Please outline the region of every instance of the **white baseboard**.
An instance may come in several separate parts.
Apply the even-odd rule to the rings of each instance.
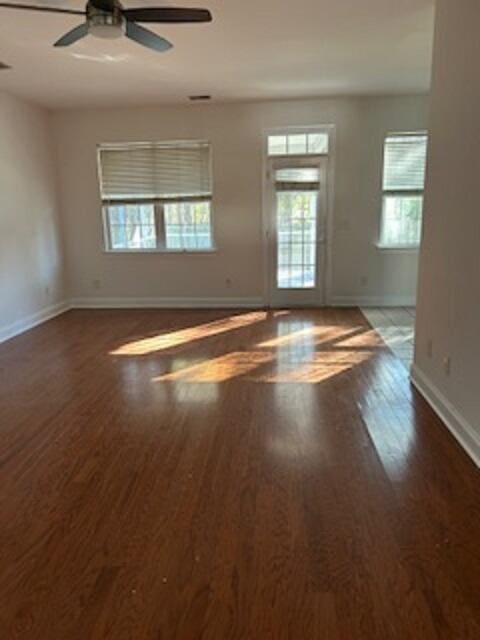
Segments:
[[[411,381],[415,387],[428,403],[478,467],[480,467],[480,434],[476,432],[472,425],[467,421],[453,405],[419,368],[415,363],[411,369]]]
[[[87,298],[75,298],[71,300],[71,308],[104,308],[108,309],[121,308],[211,308],[261,308],[265,306],[262,298],[203,298],[185,297],[137,298],[122,297],[118,298],[110,297],[106,298],[89,297]]]
[[[229,298],[219,297],[212,298],[198,297],[161,297],[157,298],[149,297],[145,298],[129,297],[80,297],[71,299],[71,308],[105,308],[109,309],[120,308],[242,308],[262,308],[266,306],[265,301],[262,297],[233,297]],[[416,300],[410,297],[365,297],[333,296],[328,306],[351,307],[384,307],[415,306]]]
[[[338,296],[334,295],[329,302],[330,306],[367,307],[412,307],[416,305],[416,299],[412,296]]]
[[[43,309],[31,315],[14,322],[4,327],[0,327],[0,343],[10,339],[51,319],[69,310],[70,306],[67,302],[61,302]]]

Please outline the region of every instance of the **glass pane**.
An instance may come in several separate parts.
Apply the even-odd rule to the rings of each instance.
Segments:
[[[122,205],[111,206],[107,207],[107,212],[109,217],[110,223],[119,224],[125,224],[126,218],[126,206]]]
[[[197,248],[200,249],[210,249],[211,247],[211,239],[209,234],[200,234],[202,235],[197,235]]]
[[[168,248],[171,249],[181,249],[182,247],[182,239],[181,235],[178,235],[170,233],[168,237]]]
[[[383,201],[382,224],[382,228],[380,241],[382,245],[389,246],[418,246],[420,242],[421,234],[423,203],[423,196],[384,196]]]
[[[183,248],[188,249],[195,249],[196,247],[196,238],[194,234],[184,234],[183,237]]]
[[[308,153],[315,154],[324,154],[328,153],[329,142],[328,133],[309,133],[308,136]]]
[[[193,213],[193,221],[197,228],[197,230],[200,226],[204,226],[209,228],[210,224],[210,213],[208,207],[195,207]]]
[[[127,248],[128,244],[126,234],[126,230],[124,226],[112,226],[110,229],[110,244],[112,249],[118,249]]]
[[[166,249],[204,250],[212,248],[210,202],[188,202],[186,203],[170,203],[165,205],[164,210]]]
[[[130,204],[109,205],[106,210],[109,223],[110,237],[109,248],[113,250],[133,250],[152,249],[156,248],[156,234],[154,216],[154,205]]]
[[[315,287],[315,267],[312,265],[305,265],[303,272],[303,288],[311,288]]]
[[[287,135],[275,135],[268,137],[268,155],[285,155],[287,152]]]
[[[303,249],[304,253],[304,263],[307,265],[314,265],[315,263],[315,248],[316,250],[315,244],[305,244]]]
[[[293,134],[288,136],[288,154],[303,154],[307,153],[307,134]]]
[[[152,205],[137,205],[140,213],[140,220],[143,225],[154,225],[155,221],[154,206]]]
[[[178,206],[170,205],[165,205],[164,210],[165,222],[169,225],[179,225],[181,220],[180,219],[180,211]]]
[[[277,280],[278,288],[283,289],[290,288],[290,268],[279,265],[278,269]]]
[[[303,226],[303,241],[306,243],[314,242],[316,235],[316,220],[306,219],[305,218]]]
[[[184,203],[184,204],[180,205],[180,223],[185,226],[192,225],[194,220],[192,208],[195,206],[189,203],[188,204]]]
[[[279,191],[277,195],[277,286],[282,289],[291,288],[315,288],[316,256],[316,236],[317,202],[318,194],[314,191]]]
[[[137,205],[126,205],[126,214],[125,218],[126,220],[126,224],[131,225],[137,225],[141,224],[141,220],[140,209]]]
[[[124,249],[129,250],[153,249],[156,248],[155,226],[129,225],[110,225],[110,248],[116,250]]]
[[[275,170],[275,178],[277,182],[295,182],[318,183],[319,179],[319,169],[315,167],[301,167],[297,168],[288,168]]]
[[[291,254],[290,263],[293,265],[300,265],[300,267],[303,263],[303,245],[301,244],[292,244],[291,247]]]

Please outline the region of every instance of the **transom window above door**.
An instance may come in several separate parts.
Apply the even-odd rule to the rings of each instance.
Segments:
[[[213,241],[211,213],[212,190],[210,144],[203,141],[189,141],[187,142],[135,143],[120,145],[100,145],[98,153],[99,180],[104,220],[105,249],[113,252],[170,251],[213,251]]]
[[[310,155],[324,155],[328,153],[329,147],[329,137],[328,132],[311,130],[311,131],[281,134],[273,134],[268,136],[268,146],[267,150],[268,156]]]

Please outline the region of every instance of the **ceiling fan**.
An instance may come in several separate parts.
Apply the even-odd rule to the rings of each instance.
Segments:
[[[206,9],[202,9],[178,7],[152,7],[125,9],[118,0],[88,0],[85,10],[80,10],[65,8],[0,2],[0,7],[23,10],[78,15],[85,16],[85,22],[74,28],[54,43],[55,48],[69,46],[89,34],[102,38],[117,38],[124,35],[134,41],[144,46],[159,52],[166,51],[173,46],[168,40],[141,26],[136,22],[153,23],[195,23],[210,22],[212,18],[210,11]]]

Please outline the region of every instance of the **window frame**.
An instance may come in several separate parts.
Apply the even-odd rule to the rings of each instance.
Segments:
[[[129,201],[129,204],[149,204],[153,206],[154,219],[154,223],[156,234],[156,247],[152,248],[125,248],[116,249],[111,246],[111,234],[110,227],[111,225],[108,213],[108,208],[117,205],[123,205],[126,203],[121,201],[102,204],[102,212],[104,235],[103,252],[117,254],[124,253],[130,254],[143,253],[181,254],[184,253],[192,254],[213,253],[217,252],[215,241],[212,210],[212,199],[198,200],[190,201],[194,204],[201,202],[208,202],[210,206],[210,223],[211,247],[207,248],[168,248],[166,245],[166,234],[164,214],[164,207],[167,202],[149,202],[141,201],[135,202]],[[174,200],[169,204],[177,204],[185,201]]]
[[[200,197],[190,196],[181,198],[169,198],[152,200],[140,198],[136,199],[114,200],[107,201],[102,198],[101,189],[101,177],[102,173],[101,160],[101,149],[112,144],[116,146],[125,148],[143,143],[136,142],[116,143],[105,143],[97,144],[97,177],[100,197],[103,237],[103,252],[110,254],[186,254],[193,255],[212,254],[218,251],[215,232],[213,194],[214,189],[213,162],[213,151],[211,143],[205,140],[189,139],[191,140],[169,140],[157,141],[150,144],[166,144],[171,145],[196,142],[207,142],[209,149],[209,166],[212,188],[211,197]],[[166,248],[166,234],[164,212],[165,204],[178,204],[186,202],[194,204],[201,202],[209,202],[211,248]],[[111,223],[107,208],[126,204],[139,205],[153,205],[153,210],[156,240],[156,248],[125,248],[116,249],[112,247],[111,238]]]
[[[264,156],[268,159],[274,158],[277,159],[289,159],[300,158],[329,157],[332,153],[331,149],[333,144],[332,135],[334,132],[334,125],[320,125],[315,125],[274,127],[264,131]],[[308,140],[307,143],[307,151],[303,153],[288,153],[288,140],[287,143],[287,153],[283,154],[269,154],[269,138],[277,136],[286,136],[286,138],[297,135],[304,135],[308,136],[308,134],[323,134],[327,136],[327,151],[313,152],[308,152]]]
[[[421,237],[418,243],[406,243],[390,244],[382,241],[385,222],[385,199],[389,197],[422,197],[422,209],[421,214],[423,222],[425,185],[423,189],[407,189],[399,190],[385,189],[383,185],[385,172],[385,156],[388,139],[396,137],[412,137],[427,138],[427,146],[428,144],[428,130],[419,130],[415,131],[388,132],[383,139],[383,143],[381,173],[381,198],[380,213],[376,246],[379,250],[386,251],[412,251],[416,252],[420,249]]]

